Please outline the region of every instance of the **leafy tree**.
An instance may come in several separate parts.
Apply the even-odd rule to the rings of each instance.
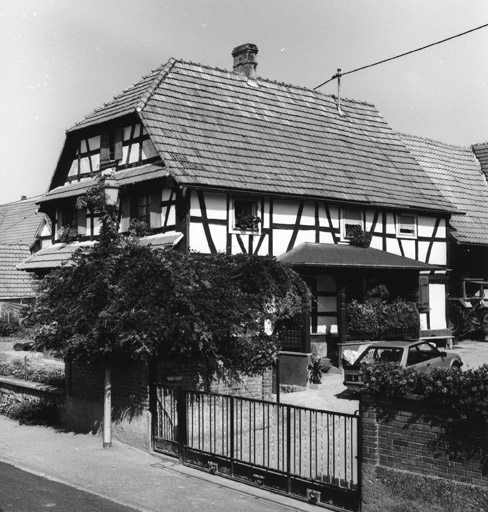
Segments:
[[[104,361],[117,357],[147,361],[162,356],[174,356],[207,361],[209,365],[216,362],[226,375],[231,376],[241,372],[248,374],[259,372],[270,365],[279,347],[279,333],[266,334],[264,328],[265,317],[276,321],[295,316],[301,309],[301,294],[306,290],[302,280],[294,271],[273,259],[244,255],[202,254],[152,248],[133,235],[118,235],[117,210],[105,202],[103,185],[90,190],[80,201],[80,205],[89,207],[101,213],[101,230],[99,242],[89,249],[77,252],[69,263],[53,271],[41,281],[38,295],[29,313],[29,319],[36,327],[36,342],[69,360]]]

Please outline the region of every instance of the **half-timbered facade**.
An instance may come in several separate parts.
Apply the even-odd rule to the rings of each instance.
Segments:
[[[360,296],[369,288],[380,283],[388,285],[392,294],[415,299],[420,304],[424,329],[446,328],[445,296],[448,217],[456,208],[442,195],[399,138],[384,121],[373,105],[329,96],[310,90],[259,78],[256,74],[256,46],[245,45],[234,49],[234,71],[227,71],[172,59],[68,130],[64,148],[47,194],[41,199],[41,208],[53,219],[53,246],[24,262],[24,270],[45,271],[69,257],[80,244],[90,244],[97,235],[99,223],[96,212],[75,208],[76,198],[102,178],[108,195],[120,205],[122,233],[128,231],[131,221],[144,221],[153,231],[147,242],[160,246],[176,246],[205,253],[225,252],[277,257],[294,265],[305,276],[313,294],[311,331],[319,336],[337,328],[343,336],[343,301]],[[370,240],[369,247],[354,247],[350,242],[360,232]],[[66,234],[73,233],[78,242],[67,243]]]

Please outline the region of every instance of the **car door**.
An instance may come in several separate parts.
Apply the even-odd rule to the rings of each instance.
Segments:
[[[432,343],[424,342],[415,345],[409,348],[409,354],[407,360],[407,366],[413,366],[422,371],[428,371],[429,369],[441,366],[445,366],[445,363],[440,351]]]

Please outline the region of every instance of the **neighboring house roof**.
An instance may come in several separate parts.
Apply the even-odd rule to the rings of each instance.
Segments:
[[[68,139],[78,131],[131,114],[138,114],[169,172],[181,186],[209,187],[238,191],[315,198],[402,209],[429,210],[447,212],[456,209],[438,190],[373,105],[341,98],[341,115],[338,110],[337,99],[312,90],[258,78],[257,85],[249,84],[245,75],[172,59],[68,130]]]
[[[32,276],[24,272],[17,270],[16,266],[22,261],[31,255],[30,250],[28,245],[6,245],[0,244],[0,300],[30,298],[35,295],[33,286],[34,281]]]
[[[0,244],[22,244],[31,247],[35,241],[45,223],[50,221],[44,213],[37,213],[39,196],[28,199],[0,205]]]
[[[488,187],[486,177],[482,170],[480,162],[476,157],[471,147],[456,146],[420,137],[407,135],[401,135],[402,140],[420,164],[430,176],[440,190],[464,215],[458,213],[452,216],[450,222],[453,229],[451,235],[460,243],[488,245]],[[488,172],[488,152],[486,152],[485,164]]]
[[[281,255],[276,258],[281,262],[296,266],[316,266],[332,268],[390,269],[413,270],[433,270],[437,268],[436,266],[373,248],[365,248],[342,244],[334,244],[312,243],[306,242],[297,246],[288,252]]]
[[[65,264],[69,264],[72,257],[77,250],[87,249],[94,245],[95,241],[87,241],[85,242],[76,242],[68,244],[56,244],[41,250],[28,258],[22,263],[17,265],[17,269],[29,271],[38,270],[50,270]],[[141,243],[145,245],[150,245],[156,248],[165,248],[175,246],[183,237],[183,233],[171,232],[163,234],[159,234],[141,238]]]

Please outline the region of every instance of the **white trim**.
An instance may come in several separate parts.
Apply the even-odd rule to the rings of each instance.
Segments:
[[[411,239],[417,239],[418,229],[418,217],[413,214],[401,213],[396,215],[396,234],[398,238]],[[411,222],[412,229],[409,231],[401,232],[401,228],[402,224],[401,219],[403,217],[408,217],[412,219],[412,224]],[[406,224],[408,223],[403,223]]]

